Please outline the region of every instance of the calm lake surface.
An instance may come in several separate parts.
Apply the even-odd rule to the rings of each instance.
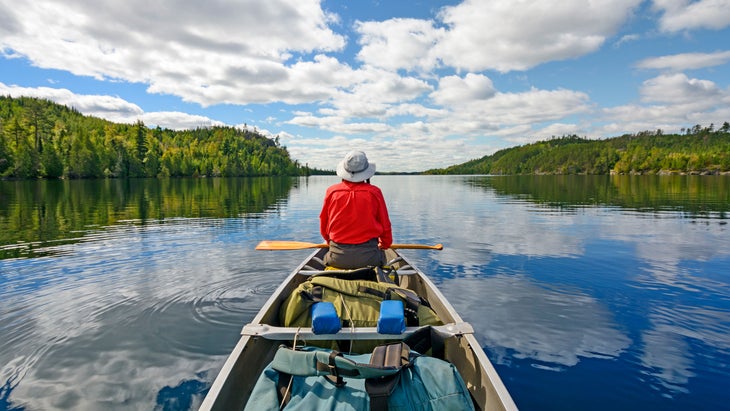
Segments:
[[[465,320],[472,323],[480,342],[521,410],[728,410],[730,395],[730,177],[707,176],[519,177],[459,176],[375,176],[373,182],[382,188],[389,206],[396,243],[444,243],[444,251],[402,250],[435,281]],[[286,239],[319,242],[318,217],[325,188],[337,181],[337,177],[286,178],[0,182],[0,410],[195,410],[238,338],[241,327],[251,319],[278,285],[310,251],[256,252],[253,247],[263,239]]]

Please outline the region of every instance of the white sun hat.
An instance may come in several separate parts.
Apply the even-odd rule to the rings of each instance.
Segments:
[[[376,168],[375,163],[369,162],[364,152],[356,150],[349,152],[337,166],[336,172],[338,176],[347,181],[354,182],[362,182],[370,178],[375,174]]]

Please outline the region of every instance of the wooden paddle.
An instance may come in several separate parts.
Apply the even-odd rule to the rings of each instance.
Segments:
[[[326,248],[329,246],[325,243],[316,243],[296,241],[263,240],[254,248],[257,250],[295,250],[313,248]],[[397,249],[425,249],[442,250],[444,245],[440,244],[432,245],[414,244],[392,244],[390,248]]]

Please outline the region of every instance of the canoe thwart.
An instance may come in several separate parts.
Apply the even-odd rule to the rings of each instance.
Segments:
[[[332,275],[345,275],[350,274],[354,271],[350,270],[301,270],[297,273],[300,275],[309,276]],[[414,270],[406,270],[402,272],[399,269],[397,272],[398,275],[414,275],[418,272]]]
[[[246,324],[242,330],[240,335],[254,337],[262,337],[271,340],[293,340],[296,335],[297,339],[312,340],[378,340],[392,338],[401,338],[406,337],[424,327],[407,327],[403,334],[379,334],[376,327],[343,328],[337,334],[315,334],[310,327],[281,327],[264,324]],[[438,334],[446,338],[466,334],[473,334],[474,330],[471,324],[467,322],[458,322],[435,326],[431,326]]]

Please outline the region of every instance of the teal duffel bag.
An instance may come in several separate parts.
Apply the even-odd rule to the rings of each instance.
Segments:
[[[474,410],[474,406],[467,388],[453,364],[440,359],[421,355],[412,351],[403,342],[377,347],[372,354],[348,355],[322,348],[306,347],[295,350],[282,346],[277,352],[272,362],[260,377],[247,403],[246,410],[363,410],[413,411],[442,410]]]

